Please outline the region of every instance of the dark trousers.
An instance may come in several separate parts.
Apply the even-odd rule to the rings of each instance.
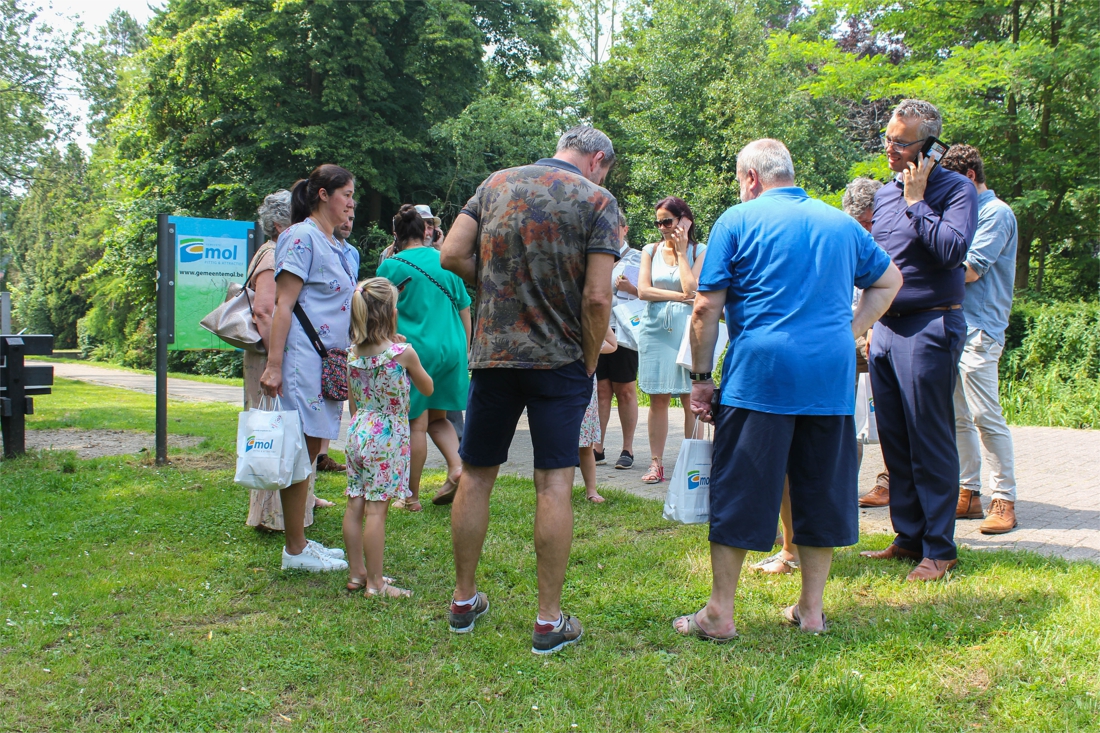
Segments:
[[[924,557],[939,560],[955,559],[958,553],[954,541],[955,513],[959,492],[959,462],[955,433],[953,396],[957,375],[957,366],[965,340],[965,320],[961,310],[925,312],[896,317],[884,317],[874,326],[869,364],[881,448],[890,477],[890,513],[898,547],[920,553]]]

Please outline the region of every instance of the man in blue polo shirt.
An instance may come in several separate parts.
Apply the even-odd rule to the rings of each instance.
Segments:
[[[794,184],[793,164],[788,150],[777,140],[762,139],[747,145],[736,158],[742,203],[724,212],[711,230],[691,322],[693,362],[691,408],[702,419],[716,423],[711,473],[710,536],[713,585],[709,602],[701,611],[675,619],[678,633],[723,641],[737,635],[732,614],[737,583],[746,552],[771,549],[786,475],[789,479],[794,537],[801,563],[802,591],[798,602],[784,610],[785,618],[805,631],[820,632],[826,627],[821,601],[834,548],[858,542],[857,474],[854,417],[855,335],[864,333],[885,310],[902,284],[899,272],[860,224],[843,212],[811,198]],[[724,305],[730,345],[724,364],[720,405],[711,407],[715,389],[708,369]],[[866,290],[854,314],[851,307],[853,286]]]
[[[965,342],[966,322],[962,309],[965,292],[965,259],[975,232],[978,211],[976,188],[962,175],[939,166],[919,152],[929,137],[941,135],[942,119],[937,109],[927,101],[907,99],[897,105],[888,123],[884,140],[889,165],[899,176],[876,192],[871,234],[901,270],[905,282],[884,318],[875,324],[868,358],[881,448],[890,477],[889,507],[896,538],[886,550],[860,553],[872,559],[909,559],[920,563],[906,578],[914,582],[940,579],[958,562],[954,531],[959,490],[959,456],[955,438],[954,394],[959,359]]]

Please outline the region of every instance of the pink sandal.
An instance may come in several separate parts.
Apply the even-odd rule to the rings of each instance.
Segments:
[[[650,467],[646,474],[641,479],[644,484],[657,484],[663,482],[664,478],[664,473],[663,466],[657,457],[652,458]]]

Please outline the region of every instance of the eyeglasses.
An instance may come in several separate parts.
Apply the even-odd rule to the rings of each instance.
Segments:
[[[892,148],[895,150],[903,150],[914,145],[924,142],[928,138],[922,138],[913,142],[905,143],[890,139],[884,134],[879,136],[883,144],[883,147],[887,149]]]
[[[676,218],[664,218],[653,222],[657,228],[667,228],[672,226],[676,222]]]

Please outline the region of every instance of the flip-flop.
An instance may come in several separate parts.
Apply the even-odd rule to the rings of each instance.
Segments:
[[[813,631],[802,629],[801,624],[801,619],[799,615],[797,603],[793,605],[785,608],[782,613],[786,622],[791,625],[798,627],[803,633],[811,633],[815,634],[826,633],[830,630],[826,615],[822,611],[822,621],[823,627],[821,631]]]
[[[353,592],[365,589],[366,587],[366,578],[359,579],[351,577],[346,585],[347,590]],[[384,583],[391,584],[395,582],[394,578],[386,576],[383,576]]]
[[[679,617],[673,621],[673,627],[676,632],[683,636],[690,636],[715,643],[725,643],[737,638],[739,636],[736,632],[732,635],[727,637],[715,636],[708,633],[698,624],[695,613]],[[686,619],[687,623],[687,630],[683,631],[676,626],[676,622],[680,621]]]
[[[415,512],[413,513],[421,512],[423,509],[421,502],[417,500],[413,501],[409,501],[407,500],[404,505],[404,509],[410,512]]]
[[[594,496],[586,496],[586,499],[590,502],[596,504],[601,504],[606,502],[606,498],[598,494]]]
[[[800,568],[798,560],[788,560],[783,558],[782,550],[768,557],[749,566],[750,570],[767,574],[788,574]],[[770,570],[766,567],[778,563],[780,564],[778,569]]]

